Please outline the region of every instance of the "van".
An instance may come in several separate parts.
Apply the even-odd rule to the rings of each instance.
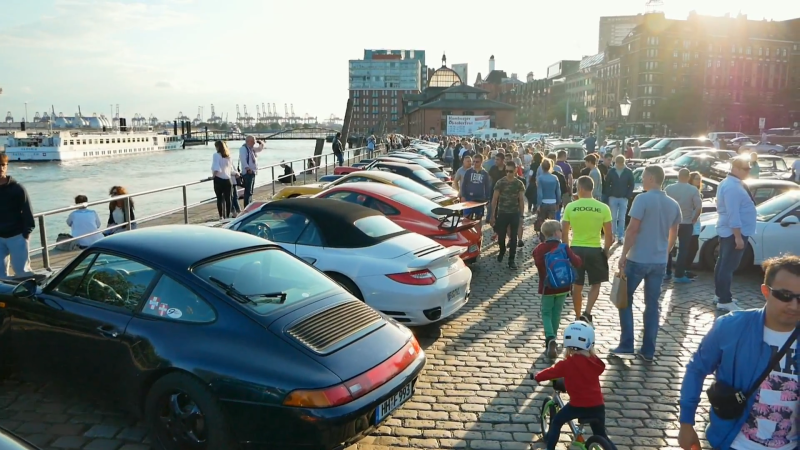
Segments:
[[[748,137],[744,133],[738,132],[712,132],[707,134],[707,138],[712,141],[721,140],[729,142],[733,139],[741,137]]]

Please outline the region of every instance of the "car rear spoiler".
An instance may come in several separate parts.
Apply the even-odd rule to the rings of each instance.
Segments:
[[[465,210],[484,206],[488,202],[463,202],[444,207],[434,208],[431,212],[434,214],[443,216],[438,220],[440,221],[439,228],[451,231],[459,231],[473,226],[473,224],[462,225],[463,214]],[[449,225],[446,223],[451,222]]]
[[[409,264],[408,268],[412,270],[419,270],[430,266],[443,259],[448,259],[455,256],[459,256],[467,251],[467,247],[459,246],[450,246],[452,247],[443,248],[444,253],[437,256],[425,256],[419,257],[416,261]]]
[[[630,159],[625,162],[631,167],[636,168],[641,167],[647,164],[647,160],[643,159]]]

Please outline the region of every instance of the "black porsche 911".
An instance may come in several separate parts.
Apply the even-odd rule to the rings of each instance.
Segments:
[[[245,443],[251,447],[321,449],[341,448],[360,439],[412,396],[417,377],[426,362],[424,352],[408,329],[385,317],[355,298],[327,276],[272,243],[247,234],[199,226],[181,225],[149,228],[108,236],[82,252],[66,267],[39,284],[32,279],[19,283],[0,281],[0,364],[10,364],[24,376],[49,377],[109,394],[149,423],[153,445],[158,449],[234,449]]]

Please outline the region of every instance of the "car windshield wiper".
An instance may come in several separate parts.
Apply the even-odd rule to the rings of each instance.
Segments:
[[[232,284],[228,284],[212,276],[207,279],[222,288],[228,295],[241,303],[256,303],[246,295],[237,290]]]
[[[258,294],[245,294],[236,289],[232,284],[228,284],[214,277],[209,277],[209,280],[214,283],[223,288],[226,293],[241,303],[251,303],[255,304],[264,303],[272,303],[283,304],[287,298],[286,292],[278,292]],[[258,299],[260,300],[254,300],[254,298]]]

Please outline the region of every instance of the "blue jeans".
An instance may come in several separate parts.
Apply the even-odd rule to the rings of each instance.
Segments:
[[[337,159],[338,163],[338,166],[341,167],[344,165],[344,158],[343,153],[339,153],[335,155]]]
[[[628,198],[609,197],[609,206],[611,211],[612,221],[612,234],[617,237],[618,240],[623,238],[625,234],[625,222],[627,210]]]
[[[255,182],[256,175],[252,173],[246,173],[242,175],[244,194],[244,205],[247,206],[252,200]]]
[[[628,306],[619,310],[621,331],[618,351],[634,352],[634,323],[632,306],[635,292],[644,280],[645,309],[644,314],[644,340],[641,347],[641,353],[647,357],[652,357],[655,352],[655,344],[659,328],[660,306],[659,299],[667,264],[639,263],[628,260],[625,269],[627,281]]]
[[[747,245],[748,237],[742,236],[746,246],[740,250],[736,250],[735,245],[735,238],[733,235],[725,238],[719,238],[719,254],[718,259],[715,265],[714,276],[715,294],[719,299],[719,303],[725,304],[732,302],[731,285],[734,271],[738,268]]]
[[[239,201],[238,190],[238,186],[233,184],[232,188],[231,203],[231,212],[235,212],[238,213],[242,211]]]
[[[0,278],[5,278],[10,276],[8,269],[8,263],[7,258],[10,258],[10,266],[17,277],[24,275],[26,272],[30,272],[28,250],[29,252],[29,241],[20,234],[9,238],[0,238]]]

